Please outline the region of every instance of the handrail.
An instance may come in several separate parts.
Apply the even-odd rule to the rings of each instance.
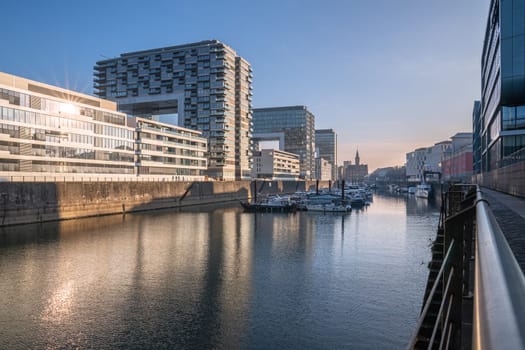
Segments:
[[[432,288],[428,296],[425,304],[421,313],[417,324],[415,328],[417,332],[412,336],[411,341],[409,345],[409,349],[413,349],[417,341],[417,333],[422,326],[424,321],[433,299],[434,294],[437,290],[438,285],[440,284],[440,280],[445,271],[446,266],[448,263],[449,258],[452,253],[455,244],[454,240],[452,240],[443,261],[439,271],[436,277]]]
[[[454,275],[454,267],[452,267],[448,278],[447,283],[443,292],[444,297],[445,296],[443,301],[440,306],[436,319],[436,323],[433,328],[432,334],[429,342],[429,346],[430,346],[434,343],[438,328],[439,324],[439,320],[443,319],[442,318],[442,314],[445,304],[446,296],[449,296],[448,291],[451,284],[452,278]],[[453,296],[451,293],[449,302],[449,306],[453,304],[451,302],[453,297]]]
[[[478,188],[476,206],[477,230],[475,267],[475,280],[472,348],[477,349],[525,349],[525,278],[491,210]]]
[[[443,302],[439,306],[439,310],[436,317],[436,324],[435,324],[433,329],[432,330],[432,337],[431,335],[430,340],[428,343],[430,348],[434,342],[438,330],[439,322],[442,319],[443,309],[445,306],[445,302],[443,299]],[[452,281],[452,277],[454,277],[454,268],[453,265],[448,276],[447,284],[442,294],[449,297],[448,290],[450,288],[450,284]],[[454,294],[450,294],[450,296],[448,304],[449,309],[452,304],[452,299],[454,298]],[[443,324],[447,324],[446,320]],[[448,319],[448,315],[447,313],[447,317]]]
[[[483,197],[478,186],[474,197],[466,188],[458,192],[464,195],[446,199],[446,205],[450,205],[450,199],[454,200],[454,210],[445,218],[444,237],[445,241],[450,240],[445,257],[441,260],[438,256],[436,262],[441,264],[438,274],[431,276],[434,280],[417,324],[416,331],[409,345],[410,349],[426,347],[433,349],[439,344],[439,349],[451,347],[479,349],[525,349],[525,277],[491,210],[487,201]],[[473,242],[475,246],[474,259],[474,269],[469,268]],[[429,313],[431,303],[439,303],[439,310]],[[468,301],[473,291],[473,305]],[[469,316],[468,307],[472,312],[472,324]],[[441,288],[441,295],[436,295],[437,288]],[[473,290],[470,280],[474,276]],[[465,204],[470,207],[461,209]]]

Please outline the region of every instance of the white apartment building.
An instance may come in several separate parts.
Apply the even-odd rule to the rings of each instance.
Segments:
[[[148,175],[152,174],[159,175],[171,175],[176,180],[184,179],[189,177],[193,178],[201,176],[206,169],[206,158],[207,144],[206,139],[202,137],[200,132],[192,130],[158,122],[148,119],[136,117],[132,119],[136,127],[137,161],[138,171],[140,175]]]
[[[435,144],[433,146],[420,148],[406,154],[406,176],[408,182],[420,182],[423,180],[424,172],[428,172],[437,179],[439,177],[435,173],[442,173],[442,162],[446,154],[449,150],[451,146],[451,141],[443,141]]]
[[[316,158],[315,163],[315,177],[317,180],[326,181],[332,180],[332,174],[333,168],[331,162],[323,158]]]
[[[264,150],[254,152],[252,175],[253,178],[263,178],[277,180],[295,180],[299,178],[300,172],[299,156],[295,154],[283,151],[272,149],[262,149]]]

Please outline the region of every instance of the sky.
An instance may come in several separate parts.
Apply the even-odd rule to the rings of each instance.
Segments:
[[[471,113],[474,100],[480,98],[480,61],[489,0],[342,0],[188,1],[52,0],[42,1],[19,0],[2,3],[2,33],[0,41],[0,71],[89,94],[93,93],[92,72],[96,61],[116,57],[122,53],[213,39],[222,41],[251,63],[254,75],[253,88],[253,108],[304,104],[314,114],[316,129],[333,128],[338,135],[338,163],[353,159],[358,148],[362,163],[368,163],[370,172],[378,167],[403,166],[407,152],[448,139],[457,132],[471,131]]]

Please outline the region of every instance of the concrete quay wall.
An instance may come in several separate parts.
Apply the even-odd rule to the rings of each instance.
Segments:
[[[33,223],[105,215],[169,208],[244,200],[253,197],[255,186],[258,193],[267,194],[290,193],[300,190],[316,189],[316,181],[242,181],[208,182],[167,182],[59,182],[55,183],[45,182],[8,182],[0,183],[0,226]],[[328,187],[328,182],[320,182],[319,187]]]

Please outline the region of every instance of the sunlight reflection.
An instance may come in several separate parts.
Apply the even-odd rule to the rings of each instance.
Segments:
[[[74,290],[72,281],[68,281],[61,286],[55,290],[51,297],[48,299],[46,307],[42,314],[41,319],[48,322],[53,322],[57,323],[62,321],[66,318],[71,314],[71,310],[73,303],[73,296]]]

